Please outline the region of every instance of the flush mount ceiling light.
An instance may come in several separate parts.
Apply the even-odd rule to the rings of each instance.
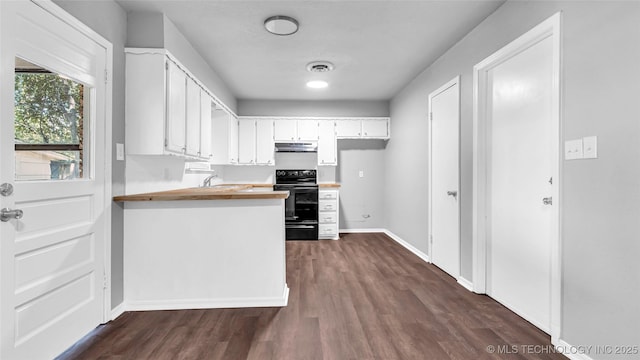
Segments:
[[[266,30],[273,34],[283,36],[291,35],[297,32],[299,27],[299,24],[297,20],[291,17],[282,15],[278,15],[267,18],[264,23]]]
[[[328,83],[326,81],[318,80],[313,80],[315,81],[311,81],[307,82],[306,86],[310,88],[316,89],[320,89],[328,87]]]

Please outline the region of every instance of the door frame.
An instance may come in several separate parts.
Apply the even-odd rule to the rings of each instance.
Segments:
[[[111,237],[112,185],[112,114],[113,108],[112,104],[113,100],[113,47],[112,43],[59,6],[51,0],[30,0],[35,4],[80,32],[101,46],[106,49],[106,59],[105,64],[106,68],[105,79],[105,134],[104,132],[105,145],[104,182],[104,207],[103,211],[105,224],[104,229],[104,287],[103,310],[103,324],[113,319],[111,308]]]
[[[460,111],[460,74],[429,94],[428,99],[428,127],[429,135],[428,158],[428,209],[429,213],[428,220],[429,235],[428,244],[428,248],[429,262],[433,264],[433,224],[432,218],[433,214],[433,198],[432,194],[433,170],[433,136],[432,101],[435,97],[453,86],[458,85],[458,136],[457,140],[458,154],[457,165],[458,171],[457,184],[456,184],[458,193],[457,200],[458,226],[458,235],[457,239],[458,251],[458,263],[457,276],[456,280],[460,280],[461,276],[460,241],[461,227],[461,223],[460,219],[461,211],[460,201],[461,197],[460,184],[461,165],[460,136],[460,120],[461,116]]]
[[[488,247],[487,230],[489,209],[487,176],[488,172],[488,151],[490,144],[487,140],[488,125],[487,112],[487,73],[494,67],[527,49],[544,39],[551,38],[553,43],[552,48],[553,69],[552,90],[552,125],[551,135],[554,140],[552,153],[556,154],[552,160],[552,177],[557,186],[553,187],[551,195],[553,199],[551,229],[551,274],[550,285],[551,303],[550,326],[552,343],[558,344],[561,328],[561,224],[562,188],[562,163],[560,158],[561,124],[561,33],[561,13],[558,12],[476,65],[473,69],[473,180],[473,222],[472,233],[473,255],[473,292],[486,294],[487,260]]]

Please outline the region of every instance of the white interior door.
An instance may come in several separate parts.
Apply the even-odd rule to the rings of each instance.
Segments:
[[[431,205],[431,249],[430,254],[432,263],[439,267],[457,279],[459,275],[460,260],[459,243],[459,120],[459,79],[456,78],[437,90],[429,96],[431,125],[431,189],[430,193]]]
[[[103,321],[106,282],[105,234],[109,216],[105,201],[106,135],[106,49],[69,24],[30,1],[4,2],[0,3],[1,29],[0,158],[0,182],[14,186],[14,192],[0,197],[0,207],[24,211],[21,219],[12,218],[0,223],[0,256],[1,276],[0,321],[1,342],[0,359],[43,359],[55,357]]]
[[[553,70],[553,42],[551,37],[547,37],[495,66],[487,72],[489,129],[488,182],[489,199],[488,234],[487,293],[545,331],[550,331],[551,277],[551,261],[552,205],[542,200],[552,195],[555,154],[552,150],[557,139],[552,136]]]

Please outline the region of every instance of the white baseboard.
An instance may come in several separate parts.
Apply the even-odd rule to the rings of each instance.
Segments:
[[[583,346],[579,347],[577,346],[573,346],[569,344],[564,340],[558,339],[554,345],[558,351],[568,358],[572,360],[594,360],[588,354],[583,352],[590,350],[592,350],[588,353],[595,353],[597,349],[593,348],[589,348],[589,346]]]
[[[425,262],[430,263],[430,261],[428,255],[422,252],[409,243],[405,241],[390,231],[386,229],[385,229],[381,232],[383,232],[392,239],[413,253]]]
[[[387,229],[377,228],[365,228],[363,229],[341,229],[340,228],[339,233],[386,233]]]
[[[459,278],[458,276],[457,282],[466,289],[471,292],[473,292],[473,283],[470,281],[461,276]]]
[[[288,305],[289,289],[286,285],[282,297],[266,298],[246,298],[224,299],[187,299],[167,300],[135,301],[127,301],[126,306],[126,311],[142,311],[165,310],[203,309],[234,308],[265,307],[284,307]]]
[[[111,310],[111,320],[114,320],[124,313],[126,310],[125,302],[124,301]]]

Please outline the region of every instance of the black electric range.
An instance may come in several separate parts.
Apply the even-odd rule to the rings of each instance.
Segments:
[[[276,170],[276,182],[274,186],[274,190],[279,191],[289,191],[290,195],[285,201],[285,218],[286,240],[318,240],[318,194],[317,175],[316,170]]]

